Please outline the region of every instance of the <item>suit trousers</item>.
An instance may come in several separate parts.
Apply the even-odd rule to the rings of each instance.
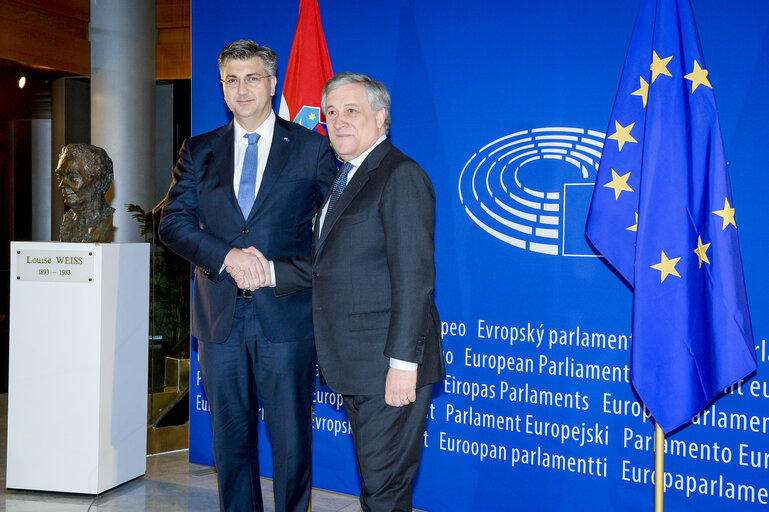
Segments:
[[[351,423],[357,463],[362,480],[360,504],[364,512],[412,512],[412,493],[411,484],[418,467],[423,443],[426,422],[432,391],[432,384],[417,388],[416,401],[405,407],[392,407],[386,404],[383,394],[370,396],[343,395],[344,405]]]
[[[311,416],[315,377],[315,353],[312,339],[276,344],[264,338],[252,300],[238,297],[232,331],[224,343],[200,343],[199,350],[201,371],[204,388],[209,402],[213,433],[213,451],[218,474],[220,509],[228,512],[263,511],[257,444],[257,427],[261,402],[272,446],[275,510],[279,512],[307,512],[311,490]]]

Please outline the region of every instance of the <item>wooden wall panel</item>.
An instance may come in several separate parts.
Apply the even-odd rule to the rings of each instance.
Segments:
[[[189,79],[191,75],[190,51],[191,47],[190,38],[190,0],[156,0],[156,26],[158,30],[158,43],[156,53],[156,76],[157,80]]]
[[[156,78],[160,80],[183,79],[189,79],[191,74],[190,39],[190,27],[174,28],[158,30],[158,45],[156,51]]]
[[[185,27],[189,28],[190,24],[190,0],[156,0],[156,25],[159,29],[164,28],[172,28]]]
[[[49,70],[66,74],[89,76],[90,72],[90,44],[88,40],[88,23],[90,19],[90,0],[0,0],[0,59],[18,63],[25,67]],[[156,0],[156,25],[158,32],[156,54],[156,78],[162,80],[190,78],[190,0]]]
[[[18,2],[30,7],[48,11],[59,15],[76,19],[87,22],[90,20],[90,0],[21,0]]]
[[[87,38],[89,14],[89,0],[74,0],[67,2],[60,0],[28,0],[22,1],[0,0],[0,10],[3,14],[0,18],[0,59],[10,60],[32,68],[60,71],[69,74],[86,75],[90,74],[90,44]]]

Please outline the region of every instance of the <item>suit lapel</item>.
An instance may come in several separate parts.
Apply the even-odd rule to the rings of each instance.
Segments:
[[[211,157],[213,161],[213,166],[228,199],[234,208],[242,215],[234,190],[234,133],[233,124],[231,121],[229,124],[220,128],[216,133],[219,136],[213,140],[211,144]]]
[[[288,136],[289,132],[286,126],[284,120],[276,116],[273,137],[269,154],[265,169],[257,195],[248,219],[252,219],[268,197],[271,189],[280,174],[285,167],[292,145],[292,141]]]
[[[336,223],[350,204],[364,187],[369,180],[369,174],[377,169],[381,161],[387,153],[391,150],[392,146],[388,139],[384,139],[366,158],[361,164],[344,190],[339,198],[332,211],[328,212],[319,235],[316,253],[320,251],[325,241],[333,229]],[[329,188],[329,193],[324,201],[324,205],[328,201],[331,191]]]

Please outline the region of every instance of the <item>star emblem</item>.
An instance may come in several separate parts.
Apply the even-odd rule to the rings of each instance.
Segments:
[[[647,104],[648,96],[649,84],[641,76],[640,81],[640,88],[637,90],[631,93],[631,95],[635,95],[641,97],[643,101],[643,107],[645,108]]]
[[[651,268],[661,271],[661,284],[665,280],[668,275],[673,275],[679,277],[681,277],[677,270],[676,271],[675,266],[681,258],[680,257],[671,259],[670,260],[662,250],[661,253],[661,261],[655,265],[651,265]]]
[[[722,210],[718,210],[711,212],[723,218],[722,230],[725,230],[728,225],[732,225],[737,228],[735,220],[735,208],[731,207],[728,201],[728,198],[725,198],[724,208]]]
[[[700,236],[698,236],[698,247],[694,251],[697,255],[699,259],[699,268],[701,268],[703,262],[710,264],[710,262],[707,256],[707,251],[711,243],[703,244]]]
[[[632,123],[624,128],[616,119],[615,121],[615,133],[607,138],[615,140],[618,142],[619,149],[620,153],[623,147],[626,142],[630,142],[637,143],[630,133],[635,123]]]
[[[613,189],[615,194],[615,201],[619,198],[621,192],[626,191],[633,192],[633,189],[626,183],[631,173],[629,172],[621,176],[613,169],[611,169],[612,173],[612,180],[602,186]]]
[[[685,78],[692,82],[692,94],[696,90],[699,85],[704,85],[712,89],[712,86],[707,78],[708,74],[707,70],[701,68],[696,60],[694,62],[694,70],[690,73],[685,75]]]
[[[649,69],[652,71],[652,84],[660,74],[668,76],[672,76],[668,70],[667,65],[672,58],[672,56],[662,59],[658,55],[655,50],[653,53],[653,61]]]
[[[635,224],[626,228],[626,230],[637,232],[638,224],[638,214],[636,211],[635,216]]]

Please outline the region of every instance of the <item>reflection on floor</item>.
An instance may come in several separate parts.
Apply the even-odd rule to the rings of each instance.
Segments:
[[[218,495],[216,487],[216,474],[213,468],[188,463],[187,450],[148,457],[146,475],[96,497],[84,495],[9,490],[5,489],[7,442],[7,394],[0,394],[0,511],[17,512],[183,512],[187,511],[206,512],[218,510]],[[313,489],[312,502],[312,512],[357,512],[361,511],[356,497]],[[272,481],[264,478],[262,484],[266,512],[273,512]]]

